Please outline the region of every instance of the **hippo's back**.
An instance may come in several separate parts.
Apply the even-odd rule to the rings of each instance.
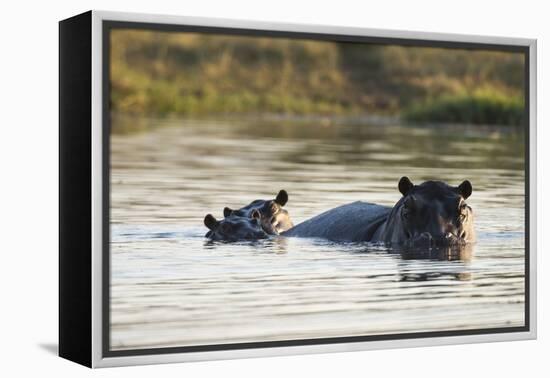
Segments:
[[[369,241],[378,227],[385,221],[392,208],[374,204],[358,201],[349,204],[343,205],[325,212],[299,224],[282,234],[284,236],[307,237],[315,237],[324,238],[335,241]]]

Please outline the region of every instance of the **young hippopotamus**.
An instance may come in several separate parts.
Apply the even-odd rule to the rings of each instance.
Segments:
[[[293,227],[293,224],[287,211],[282,208],[288,201],[288,193],[284,190],[281,189],[274,200],[255,200],[248,205],[237,210],[230,209],[228,206],[224,208],[224,217],[235,216],[239,216],[249,218],[254,211],[258,211],[260,215],[260,222],[264,231],[268,234],[273,235],[277,235]]]
[[[332,209],[300,224],[281,234],[285,236],[308,237],[319,237],[337,241],[362,241],[381,242],[398,245],[417,246],[421,247],[459,245],[475,241],[473,209],[464,201],[472,194],[472,184],[466,180],[456,187],[448,185],[440,181],[428,181],[416,186],[406,177],[402,177],[397,185],[402,196],[393,208],[359,201]]]
[[[219,221],[214,218],[210,213],[204,219],[204,223],[209,230],[205,237],[214,240],[232,241],[251,240],[265,239],[269,236],[262,228],[260,220],[261,216],[259,211],[255,210],[250,213],[250,216],[247,217],[235,215],[230,215]]]

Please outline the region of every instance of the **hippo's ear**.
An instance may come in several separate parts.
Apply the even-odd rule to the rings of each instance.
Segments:
[[[211,214],[209,214],[205,216],[204,221],[205,226],[209,229],[212,230],[216,229],[219,223]]]
[[[287,203],[288,199],[288,195],[286,191],[284,190],[280,190],[275,200],[275,202],[282,206],[283,206]]]
[[[467,199],[471,194],[473,189],[471,184],[468,180],[464,180],[458,187],[457,190],[460,195],[465,199]]]
[[[399,191],[401,192],[403,196],[406,196],[409,192],[414,186],[414,185],[410,180],[408,177],[405,176],[401,178],[398,184]]]
[[[258,221],[261,217],[261,216],[260,212],[256,209],[254,209],[250,215],[250,217],[254,219],[258,219]]]
[[[225,207],[223,210],[224,217],[226,217],[230,216],[233,212],[234,211],[230,208],[229,207]]]

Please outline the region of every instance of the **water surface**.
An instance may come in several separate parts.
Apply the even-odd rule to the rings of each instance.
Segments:
[[[523,138],[515,130],[469,126],[439,127],[407,127],[393,124],[373,125],[363,122],[332,123],[328,122],[173,120],[146,120],[144,132],[111,135],[111,345],[113,350],[379,334],[520,326],[524,324],[524,163]],[[392,206],[400,198],[396,182],[405,174],[417,183],[434,178],[456,185],[468,178],[475,188],[468,202],[474,209],[478,242],[470,251],[459,256],[445,256],[435,253],[413,254],[367,243],[334,243],[319,239],[277,238],[257,242],[211,243],[204,238],[203,218],[208,212],[221,219],[223,206],[237,208],[257,199],[272,199],[281,188],[289,192],[288,210],[296,224],[335,206],[359,200]]]

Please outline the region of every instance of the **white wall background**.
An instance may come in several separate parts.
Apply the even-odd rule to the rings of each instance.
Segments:
[[[0,22],[0,164],[3,183],[0,186],[0,375],[4,377],[41,375],[63,377],[87,376],[92,374],[103,377],[130,375],[134,377],[262,377],[396,376],[417,377],[445,376],[452,377],[476,376],[518,377],[547,375],[550,344],[547,290],[550,272],[547,265],[548,240],[541,240],[549,225],[540,214],[548,210],[548,200],[540,198],[548,190],[549,137],[547,106],[549,102],[550,75],[545,70],[550,60],[550,42],[549,9],[545,9],[545,1],[321,1],[278,0],[261,2],[257,0],[212,1],[20,1],[3,2]],[[539,341],[270,358],[97,370],[94,372],[54,356],[57,342],[57,162],[58,21],[91,8],[153,13],[394,29],[538,38],[539,44]]]

